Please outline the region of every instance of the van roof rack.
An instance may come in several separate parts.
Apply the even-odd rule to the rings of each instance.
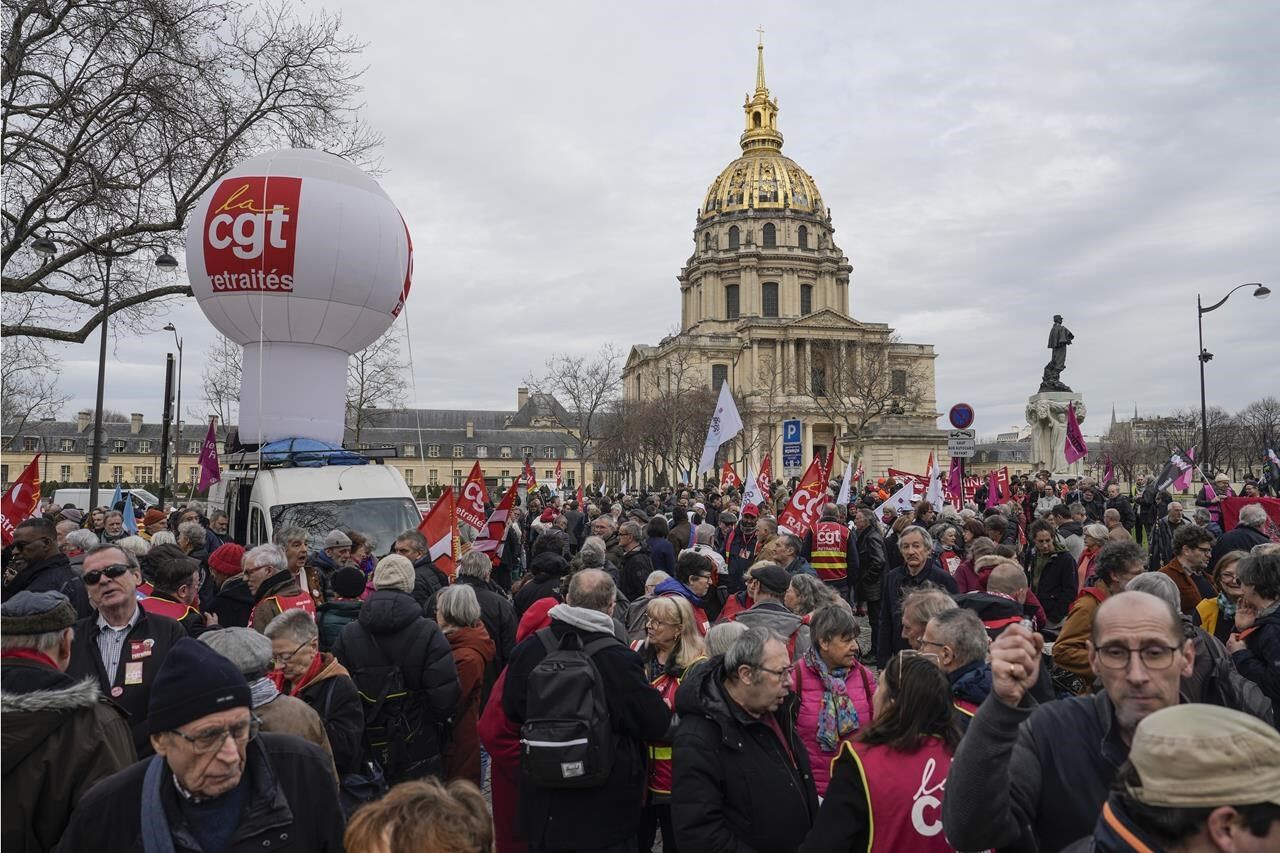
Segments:
[[[377,464],[388,458],[399,456],[398,448],[393,446],[374,448],[303,447],[267,451],[265,461],[259,451],[259,445],[244,445],[239,442],[237,432],[232,432],[226,439],[226,452],[223,458],[224,464],[232,468],[253,468],[324,467],[330,464],[341,465]]]

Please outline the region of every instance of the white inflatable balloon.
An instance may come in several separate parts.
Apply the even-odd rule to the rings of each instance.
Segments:
[[[242,443],[301,437],[339,443],[343,440],[347,356],[369,346],[389,328],[409,295],[412,272],[412,243],[402,217],[382,188],[359,168],[338,157],[318,151],[290,149],[270,152],[240,163],[212,186],[193,209],[185,243],[192,290],[207,318],[224,336],[244,346],[239,428]]]

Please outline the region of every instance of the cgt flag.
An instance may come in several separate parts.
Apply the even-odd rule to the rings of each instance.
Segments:
[[[1074,408],[1074,402],[1068,404],[1066,428],[1066,436],[1064,446],[1064,455],[1067,462],[1073,464],[1086,456],[1088,451]]]
[[[731,487],[736,488],[741,488],[742,482],[730,462],[726,461],[721,472],[721,491],[725,490]]]
[[[39,505],[40,497],[40,484],[38,462],[42,454],[38,453],[26,467],[18,478],[5,490],[0,506],[0,538],[6,548],[14,541],[14,532],[19,524],[32,516]]]
[[[779,517],[778,528],[801,538],[819,519],[821,511],[826,502],[827,494],[825,485],[821,479],[821,460],[816,456],[800,480],[787,505]]]
[[[560,494],[562,487],[562,459],[558,459],[554,470],[555,484],[555,491],[557,495]]]
[[[743,428],[743,423],[729,388],[728,382],[723,382],[720,388],[718,400],[710,422],[701,457],[696,473],[700,475],[714,468],[714,460],[716,453],[721,446],[739,433]]]
[[[526,489],[531,491],[537,489],[537,484],[535,472],[528,457],[525,457],[524,461],[523,470],[520,480],[521,483]]]
[[[456,560],[459,550],[458,531],[453,488],[447,485],[442,491],[439,498],[423,518],[418,528],[427,540],[429,555],[435,566],[449,576],[452,581],[456,571]]]
[[[933,452],[931,452],[928,463],[927,472],[928,481],[924,498],[936,512],[941,511],[944,503],[944,491],[939,468],[935,461]]]
[[[507,524],[516,500],[520,478],[515,478],[498,505],[488,519],[485,531],[472,544],[472,550],[488,553],[495,567],[501,560],[501,552],[505,539]]]
[[[489,499],[480,464],[477,460],[474,464],[469,476],[462,489],[461,495],[456,502],[455,514],[459,524],[464,525],[478,533],[484,528],[486,515],[485,507]]]
[[[220,481],[220,469],[216,441],[216,433],[213,421],[211,419],[206,436],[202,444],[198,462],[200,472],[197,490],[203,492],[207,490],[211,485]]]

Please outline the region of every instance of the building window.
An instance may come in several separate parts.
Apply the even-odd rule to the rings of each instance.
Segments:
[[[571,470],[564,471],[564,484],[566,488],[571,490],[576,487],[576,477],[575,472]]]
[[[416,457],[417,453],[416,445],[410,444],[403,445],[403,455],[406,457]]]
[[[825,365],[819,362],[815,362],[811,368],[811,384],[812,388],[811,393],[817,396],[826,396],[826,370]]]
[[[762,284],[762,316],[775,318],[779,316],[779,303],[778,284],[775,282],[767,282]]]
[[[555,476],[554,471],[555,470],[547,469],[544,472],[544,482],[549,484],[554,483]]]
[[[511,476],[511,471],[507,469],[500,470],[500,477],[504,484],[508,484],[510,480]]]
[[[521,446],[521,453],[522,457],[532,457],[534,454],[534,446]]]
[[[806,315],[812,312],[813,308],[812,303],[813,285],[803,284],[800,289],[800,311],[801,315]]]
[[[739,286],[735,284],[726,286],[725,290],[726,302],[726,317],[731,320],[738,319],[740,311]]]
[[[123,467],[119,465],[112,466],[112,482],[119,483],[123,481]]]
[[[412,487],[413,485],[413,469],[409,468],[403,468],[402,473],[403,477],[407,486]]]
[[[152,451],[152,442],[149,440],[139,440],[137,450],[138,453],[145,454],[150,454]]]
[[[453,488],[457,491],[461,490],[464,480],[464,472],[459,469],[453,469]]]
[[[728,365],[718,364],[713,364],[711,368],[711,390],[718,393],[720,389],[728,379]]]
[[[70,482],[72,477],[72,469],[70,465],[62,465],[60,468],[60,482]]]
[[[29,452],[37,450],[39,445],[39,439],[36,437],[23,437],[23,450]]]
[[[438,469],[429,469],[428,474],[429,483],[432,487],[438,485]]]
[[[188,468],[188,482],[193,483],[197,483],[198,479],[198,467],[194,466]]]
[[[807,226],[800,225],[797,233],[799,249],[808,249],[809,247]]]
[[[75,448],[75,443],[74,439],[61,439],[59,445],[60,452],[74,452]]]
[[[452,456],[455,458],[459,458],[463,457],[464,453],[464,449],[462,445],[453,445],[452,450]]]
[[[430,458],[438,458],[440,455],[440,445],[434,444],[427,446],[427,456]]]
[[[512,450],[511,446],[500,446],[500,458],[505,459],[510,459],[512,456]]]
[[[488,446],[482,445],[478,445],[476,448],[476,452],[475,454],[477,458],[488,458],[489,452]]]
[[[577,459],[577,450],[572,447],[566,447],[564,453],[564,457],[567,459]]]
[[[200,454],[202,447],[202,442],[198,440],[194,441],[188,441],[186,453],[190,454]],[[119,443],[123,446],[123,441]]]
[[[771,223],[766,223],[763,227],[762,235],[764,248],[776,248],[777,244],[776,237],[776,227]]]
[[[557,449],[553,446],[544,447],[543,456],[544,459],[557,459]]]
[[[907,395],[907,371],[900,369],[893,369],[891,375],[891,393],[894,395]]]
[[[709,231],[704,234],[704,251],[710,252],[712,249],[712,235],[710,231]]]
[[[154,482],[154,470],[152,466],[133,466],[133,482],[137,484]]]
[[[731,226],[728,233],[728,248],[731,250],[737,250],[740,246],[740,232],[738,226]]]

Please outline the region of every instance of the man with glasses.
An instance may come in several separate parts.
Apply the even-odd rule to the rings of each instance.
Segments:
[[[1102,689],[1094,694],[1037,705],[1027,695],[1039,677],[1044,639],[1015,623],[990,645],[989,658],[993,676],[992,692],[975,713],[951,766],[942,812],[946,837],[956,849],[971,850],[1020,846],[1057,851],[1092,831],[1118,768],[1125,761],[1137,724],[1153,712],[1178,704],[1180,679],[1193,672],[1194,646],[1185,636],[1179,614],[1168,602],[1146,592],[1124,591],[1106,598],[1097,610],[1088,647],[1091,673],[1102,681]]]
[[[795,729],[798,699],[791,691],[793,666],[784,637],[764,627],[753,627],[742,634],[722,657],[690,669],[676,694],[676,711],[680,719],[674,736],[671,810],[677,845],[682,850],[735,850],[794,851],[800,846],[818,813],[818,802],[806,749]]]
[[[235,665],[199,641],[185,638],[176,644],[157,674],[148,705],[149,741],[156,755],[101,781],[82,799],[60,844],[67,850],[269,850],[281,848],[311,851],[342,851],[343,824],[335,780],[327,756],[315,745],[288,735],[259,734],[259,721],[251,714],[251,690]]]
[[[84,586],[71,565],[70,560],[58,547],[58,535],[55,525],[46,518],[30,518],[18,524],[14,531],[9,563],[5,570],[5,582],[3,588],[3,602],[22,591],[41,592],[48,591],[59,592],[68,598],[80,618],[88,616],[90,612],[89,603]]]
[[[1178,529],[1173,536],[1173,558],[1158,571],[1170,577],[1178,587],[1180,598],[1180,610],[1185,615],[1193,615],[1200,601],[1206,597],[1217,597],[1212,584],[1202,573],[1208,567],[1213,547],[1214,538],[1204,528],[1194,525],[1186,525]]]
[[[301,589],[296,578],[289,569],[287,558],[283,549],[276,545],[259,545],[243,555],[243,572],[245,580],[254,596],[254,606],[250,618],[249,627],[264,633],[270,622],[286,610],[295,609],[305,610],[313,620],[316,614],[316,605],[311,595]]]
[[[95,678],[102,692],[128,713],[135,744],[139,756],[150,755],[151,749],[148,734],[147,709],[152,686],[165,659],[177,641],[187,636],[187,631],[176,621],[160,614],[150,614],[143,610],[136,595],[137,577],[130,569],[127,555],[118,545],[103,543],[91,549],[85,557],[83,581],[96,614],[80,619],[76,624],[70,664],[66,672],[75,679]]]

